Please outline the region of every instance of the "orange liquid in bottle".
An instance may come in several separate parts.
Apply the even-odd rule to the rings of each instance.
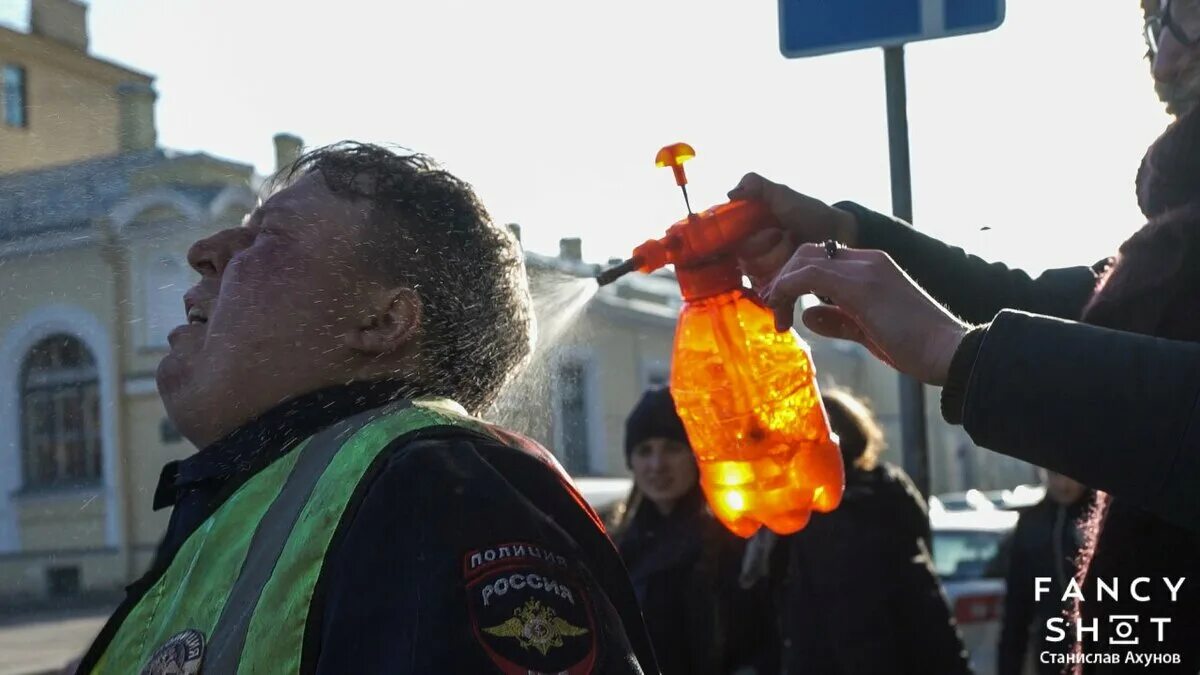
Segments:
[[[843,461],[822,405],[807,347],[794,331],[776,332],[772,312],[740,288],[686,302],[676,330],[670,388],[699,464],[701,486],[716,517],[734,533],[748,538],[763,525],[780,534],[796,532],[807,524],[812,511],[829,512],[841,502],[844,485]]]

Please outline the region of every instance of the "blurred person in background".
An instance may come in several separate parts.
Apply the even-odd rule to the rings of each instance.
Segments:
[[[971,672],[967,654],[930,557],[931,532],[926,503],[902,469],[879,458],[886,445],[883,431],[866,402],[843,390],[831,390],[822,395],[832,430],[837,434],[846,472],[846,487],[841,506],[829,513],[814,513],[805,529],[784,538],[764,530],[754,537],[742,579],[752,584],[769,566],[780,618],[782,645],[782,672],[788,675],[861,675],[883,673],[898,675],[956,675]]]
[[[1046,496],[1037,504],[1022,512],[1009,545],[1009,567],[1006,577],[1006,593],[1001,634],[998,650],[998,675],[1022,675],[1031,648],[1038,675],[1059,675],[1063,666],[1043,663],[1038,655],[1046,649],[1065,653],[1070,650],[1071,642],[1047,642],[1047,620],[1063,616],[1067,606],[1062,600],[1068,582],[1075,577],[1077,557],[1083,541],[1082,522],[1092,501],[1093,492],[1079,482],[1055,472],[1046,472]],[[1049,579],[1038,599],[1035,590],[1036,578]]]
[[[746,542],[726,529],[709,510],[699,483],[699,471],[684,428],[668,388],[654,388],[646,391],[626,421],[625,452],[634,483],[629,499],[617,513],[612,531],[633,583],[663,675],[766,675],[777,671],[777,639],[766,581],[743,590],[737,582]]]
[[[1050,270],[1037,277],[988,262],[921,234],[904,223],[846,201],[833,207],[750,174],[729,196],[764,200],[785,230],[763,233],[745,245],[742,264],[776,310],[779,327],[790,326],[797,297],[811,292],[836,302],[806,310],[803,321],[821,335],[857,340],[890,365],[928,384],[943,385],[942,410],[948,422],[962,424],[978,444],[1060,472],[1105,492],[1088,521],[1080,570],[1084,583],[1081,621],[1110,628],[1123,615],[1171,619],[1161,641],[1154,623],[1142,620],[1133,633],[1146,653],[1179,655],[1174,671],[1195,673],[1200,664],[1200,586],[1186,581],[1177,593],[1161,583],[1149,591],[1150,600],[1142,603],[1126,591],[1118,601],[1097,599],[1096,579],[1126,584],[1135,577],[1195,579],[1200,573],[1200,504],[1195,487],[1200,478],[1200,447],[1193,430],[1200,427],[1200,311],[1200,85],[1200,0],[1146,0],[1143,5],[1155,89],[1175,119],[1148,150],[1137,172],[1135,195],[1148,222],[1122,245],[1114,258],[1089,266]],[[1086,654],[1119,656],[1129,649],[1101,635],[1080,646]],[[1090,662],[1075,666],[1081,673],[1114,673],[1141,666]],[[851,247],[831,254],[816,242],[833,238]]]

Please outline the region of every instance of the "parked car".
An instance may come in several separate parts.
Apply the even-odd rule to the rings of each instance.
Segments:
[[[1040,485],[1019,485],[1010,489],[983,491],[973,489],[963,492],[948,493],[931,497],[930,502],[931,508],[939,507],[947,511],[987,510],[991,509],[1012,510],[1020,510],[1038,503],[1045,496],[1045,487]]]
[[[1018,511],[1032,506],[1043,500],[1046,493],[1045,485],[1018,485],[1012,489],[1000,491],[1000,499],[999,508]]]
[[[932,554],[935,567],[942,582],[970,655],[974,670],[979,675],[994,675],[1004,600],[1007,541],[1016,525],[1018,513],[992,507],[953,511],[937,506],[931,506]]]

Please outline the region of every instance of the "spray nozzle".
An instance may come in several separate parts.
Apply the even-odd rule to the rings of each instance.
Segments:
[[[602,287],[633,271],[652,272],[668,264],[675,264],[680,285],[685,297],[698,297],[741,285],[741,275],[733,258],[734,251],[741,242],[759,230],[777,226],[777,222],[767,208],[758,202],[739,200],[719,205],[698,214],[689,211],[688,216],[672,225],[662,238],[648,240],[636,248],[628,260],[597,275],[597,280]],[[677,143],[660,149],[655,160],[658,167],[671,167],[686,197],[686,177],[681,164],[695,156],[694,148],[684,143]]]
[[[598,284],[602,287],[612,283],[624,275],[637,270],[641,265],[640,261],[635,257],[600,272],[596,277]]]
[[[632,271],[652,272],[668,264],[675,264],[677,269],[699,267],[712,268],[712,263],[724,258],[734,265],[732,257],[737,246],[748,237],[764,228],[776,226],[776,222],[767,208],[758,202],[739,200],[719,205],[698,214],[692,214],[671,226],[662,238],[648,240],[636,248],[628,260],[599,274],[596,279],[603,286]],[[685,295],[691,294],[688,288],[683,288]],[[681,286],[685,279],[680,276]]]

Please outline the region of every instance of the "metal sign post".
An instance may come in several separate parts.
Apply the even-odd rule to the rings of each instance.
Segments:
[[[780,52],[790,59],[880,46],[884,50],[893,215],[912,223],[912,199],[907,114],[904,45],[909,42],[985,32],[999,27],[1005,19],[1005,0],[779,0]],[[923,385],[901,374],[899,385],[904,467],[922,494],[929,496],[930,468]]]
[[[905,59],[904,45],[884,47],[886,99],[889,145],[892,211],[895,216],[911,223],[913,218],[909,142],[907,115]],[[923,384],[913,378],[899,374],[899,396],[902,438],[903,467],[923,496],[928,497],[930,488],[930,470],[927,425]]]

